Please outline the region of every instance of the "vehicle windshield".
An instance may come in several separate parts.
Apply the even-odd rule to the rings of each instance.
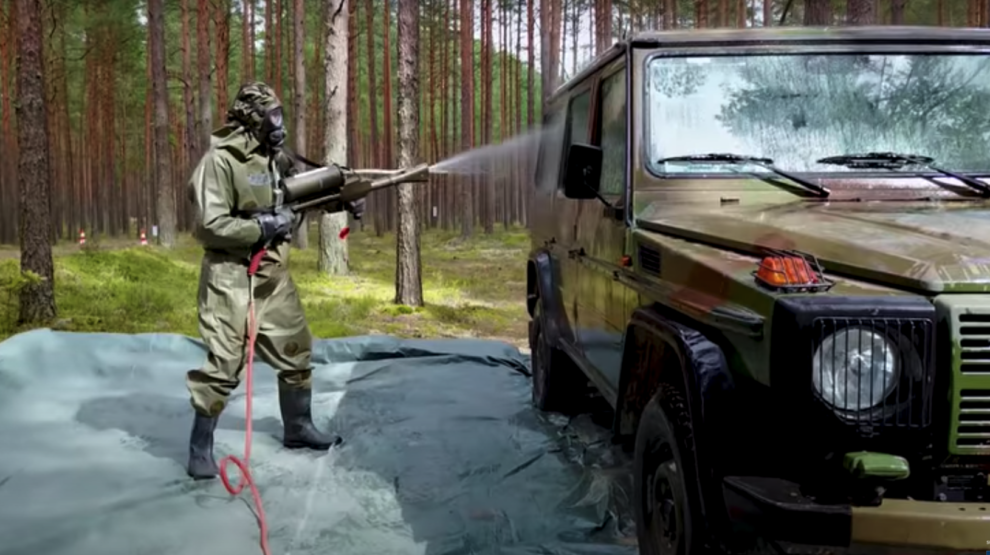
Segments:
[[[668,57],[657,57],[649,62],[647,74],[647,162],[656,174],[767,173],[767,169],[757,165],[686,162],[657,162],[662,158],[707,153],[736,153],[772,159],[776,167],[794,172],[839,173],[882,172],[890,176],[890,169],[865,169],[815,163],[821,158],[852,153],[881,152],[913,153],[933,158],[940,167],[961,172],[990,173],[990,58],[981,54],[887,54],[843,53]],[[917,173],[917,168],[903,168],[903,172]]]

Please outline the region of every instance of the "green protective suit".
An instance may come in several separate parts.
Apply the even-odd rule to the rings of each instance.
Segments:
[[[217,416],[225,408],[229,394],[239,385],[246,362],[248,303],[248,264],[253,247],[261,238],[261,228],[252,218],[237,214],[274,206],[277,173],[285,173],[290,167],[284,156],[272,166],[259,141],[246,128],[227,126],[211,135],[211,149],[202,157],[189,182],[189,194],[196,207],[197,218],[195,236],[204,247],[198,297],[199,332],[209,351],[205,366],[187,373],[187,384],[194,410],[205,416]],[[311,384],[311,354],[312,338],[296,288],[287,268],[290,245],[285,241],[268,250],[254,279],[255,313],[257,329],[256,354],[276,370],[282,383],[295,389],[309,389]]]

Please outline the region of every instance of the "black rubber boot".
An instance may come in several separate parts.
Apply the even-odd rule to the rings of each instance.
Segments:
[[[284,446],[289,449],[306,448],[318,450],[326,450],[342,442],[342,437],[322,432],[315,427],[312,421],[311,405],[312,389],[294,389],[279,381],[279,398],[284,430],[283,441]]]
[[[197,480],[214,478],[218,476],[219,470],[213,455],[214,439],[214,432],[219,418],[204,416],[194,411],[195,417],[190,437],[189,452],[189,458],[187,472],[191,477]]]

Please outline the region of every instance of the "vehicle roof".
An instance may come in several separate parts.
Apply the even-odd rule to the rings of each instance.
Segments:
[[[942,44],[947,46],[969,44],[990,46],[990,29],[923,26],[847,26],[843,27],[773,27],[659,30],[638,32],[615,44],[597,57],[577,74],[556,88],[547,100],[552,101],[631,47],[688,46],[706,44],[752,44],[764,42],[798,43],[817,42],[823,43],[832,42],[892,42]]]

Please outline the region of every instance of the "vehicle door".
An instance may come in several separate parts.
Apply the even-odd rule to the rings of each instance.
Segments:
[[[560,285],[561,298],[566,306],[566,313],[573,330],[579,320],[580,303],[578,297],[581,292],[581,276],[582,268],[578,259],[580,247],[577,243],[577,233],[579,212],[586,201],[575,199],[570,199],[565,196],[563,171],[569,146],[575,143],[588,144],[591,119],[592,93],[592,83],[589,81],[573,90],[567,101],[564,127],[563,156],[558,171],[557,189],[554,196],[554,204],[552,218],[556,227],[555,233],[560,271]],[[572,346],[576,350],[572,354],[580,356],[581,352],[580,341],[575,337]]]
[[[602,169],[599,193],[602,198],[581,201],[576,234],[578,248],[583,249],[581,260],[581,292],[578,297],[578,336],[585,358],[615,389],[618,385],[625,327],[628,319],[627,304],[634,293],[616,279],[616,273],[628,265],[626,246],[627,228],[623,209],[626,197],[628,124],[627,111],[627,71],[622,58],[605,68],[597,81],[590,142],[602,148]]]

